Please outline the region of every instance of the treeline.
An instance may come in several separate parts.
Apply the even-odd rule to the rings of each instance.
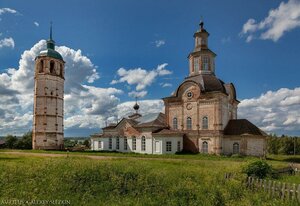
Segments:
[[[32,149],[32,131],[30,131],[26,133],[20,138],[16,138],[18,137],[11,135],[7,135],[4,140],[5,142],[5,144],[1,147],[5,148],[14,149]]]
[[[296,154],[300,154],[300,137],[295,137],[283,135],[279,137],[275,135],[271,135],[267,137],[267,149],[269,154],[281,154],[290,155],[295,153]]]

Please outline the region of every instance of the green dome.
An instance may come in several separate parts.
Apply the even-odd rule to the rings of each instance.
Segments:
[[[50,57],[64,61],[63,60],[63,59],[61,55],[59,54],[61,53],[59,53],[53,49],[49,48],[46,49],[48,50],[41,51],[39,56],[43,56]]]

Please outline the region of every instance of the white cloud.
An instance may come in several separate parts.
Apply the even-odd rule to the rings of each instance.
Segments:
[[[156,77],[171,74],[171,71],[167,70],[166,67],[169,64],[163,63],[165,64],[157,65],[159,66],[155,69],[148,71],[144,69],[140,68],[130,69],[127,70],[123,68],[120,68],[117,72],[117,73],[120,78],[119,80],[113,80],[110,84],[122,83],[126,82],[127,84],[132,85],[136,85],[136,90],[139,91],[145,89],[146,87],[151,85],[154,81]]]
[[[135,97],[142,98],[146,96],[148,92],[146,91],[138,91],[140,92],[134,91],[132,91],[128,93],[129,96],[135,98]]]
[[[35,21],[34,24],[36,27],[39,27],[39,23]]]
[[[15,43],[13,38],[11,37],[7,38],[5,38],[1,40],[0,41],[0,49],[4,47],[9,47],[14,48],[15,47]]]
[[[300,132],[300,93],[300,87],[293,89],[282,88],[276,91],[269,91],[259,96],[261,97],[242,100],[239,106],[239,118],[246,118],[254,123],[267,132],[282,134],[282,133],[289,134],[294,133]]]
[[[120,68],[117,72],[117,73],[120,78],[120,79],[111,81],[111,84],[124,83],[126,83],[130,85],[136,85],[136,91],[146,90],[145,89],[146,87],[152,85],[156,78],[160,76],[163,76],[171,74],[172,72],[166,69],[167,63],[163,63],[165,64],[158,65],[157,68],[149,71],[146,70],[141,68],[129,69],[127,70],[123,68]]]
[[[163,88],[166,87],[172,87],[172,84],[170,83],[162,83],[160,84]]]
[[[242,36],[247,36],[245,41],[250,42],[256,35],[260,39],[266,40],[267,39],[273,40],[275,42],[279,40],[285,33],[300,26],[300,0],[290,0],[287,2],[281,2],[278,8],[270,10],[268,15],[263,21],[257,22],[252,18],[247,21],[243,26],[243,28],[240,34]]]
[[[18,13],[16,10],[9,8],[0,8],[0,15],[7,13],[15,14]]]
[[[164,45],[165,45],[166,41],[164,40],[156,40],[155,42],[155,46],[158,48]]]

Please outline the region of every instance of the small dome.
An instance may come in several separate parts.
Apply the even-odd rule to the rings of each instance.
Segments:
[[[39,56],[44,56],[51,57],[57,59],[63,60],[63,59],[60,53],[52,49],[47,48],[49,49],[40,52]]]
[[[137,111],[138,109],[139,111],[139,106],[136,102],[133,108],[135,108],[133,109]]]

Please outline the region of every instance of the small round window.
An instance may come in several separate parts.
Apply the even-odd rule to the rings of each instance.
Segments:
[[[190,98],[194,95],[193,94],[190,90],[187,94],[187,97]]]

